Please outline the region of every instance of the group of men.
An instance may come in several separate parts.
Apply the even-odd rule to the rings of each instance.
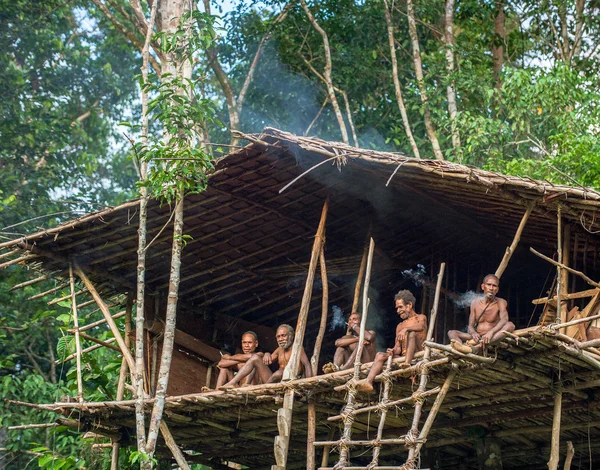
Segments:
[[[277,348],[272,354],[257,352],[258,338],[254,332],[248,331],[242,335],[242,353],[233,355],[224,354],[218,365],[220,371],[217,382],[217,388],[224,390],[243,385],[278,382],[282,379],[284,370],[290,358],[294,336],[294,330],[290,325],[282,324],[276,331]],[[399,367],[410,367],[416,353],[423,349],[428,327],[426,316],[415,311],[416,298],[409,290],[402,290],[396,294],[394,301],[397,313],[402,321],[396,326],[394,346],[383,352],[376,352],[376,331],[365,329],[361,363],[372,362],[368,376],[357,384],[357,390],[369,393],[374,391],[374,379],[383,370],[386,360],[390,357],[405,357]],[[485,277],[481,286],[482,294],[471,302],[468,326],[463,330],[452,330],[447,333],[452,347],[460,353],[478,353],[488,345],[494,344],[504,339],[504,331],[511,332],[515,329],[515,325],[509,321],[506,300],[498,297],[499,281],[497,276],[490,274]],[[323,372],[328,373],[351,368],[355,363],[360,334],[361,314],[353,311],[348,318],[346,334],[335,342],[336,350],[332,362],[323,365]],[[313,369],[303,348],[300,360],[303,378],[313,376]],[[277,371],[272,372],[271,366],[276,361],[278,365]]]

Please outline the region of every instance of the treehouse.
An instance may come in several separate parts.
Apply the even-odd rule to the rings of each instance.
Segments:
[[[187,196],[184,205],[185,246],[182,253],[174,347],[157,456],[179,462],[198,462],[217,468],[476,469],[480,468],[541,469],[568,458],[587,468],[600,458],[600,409],[594,397],[600,389],[600,342],[587,339],[588,327],[594,328],[600,303],[599,221],[600,193],[580,186],[571,187],[475,169],[444,161],[417,160],[403,155],[355,148],[267,128],[262,134],[244,136],[250,143],[219,160],[204,192]],[[136,446],[136,417],[131,374],[134,364],[139,201],[132,201],[2,245],[2,266],[26,265],[32,279],[13,288],[46,282],[46,295],[72,301],[76,352],[59,360],[81,365],[97,348],[110,347],[123,357],[117,400],[86,402],[85,382],[74,399],[34,406],[55,412],[58,420],[74,423],[101,447]],[[417,297],[416,311],[429,315],[428,340],[415,365],[399,369],[402,358],[390,362],[378,377],[381,393],[369,396],[357,392],[355,384],[369,367],[358,362],[351,369],[322,375],[321,366],[332,358],[335,339],[344,334],[344,327],[335,328],[334,312],[363,311],[364,328],[376,330],[380,351],[393,344],[397,317],[392,299],[399,289],[410,289]],[[148,247],[146,251],[144,318],[144,408],[147,419],[152,410],[163,341],[171,259],[173,207],[151,200],[148,207]],[[296,328],[295,352],[302,344],[320,375],[296,379],[297,362],[292,358],[281,383],[249,386],[226,391],[201,392],[203,386],[214,387],[220,350],[238,346],[243,331],[256,331],[262,351],[273,351],[276,327],[284,322]],[[478,355],[460,353],[447,345],[446,331],[467,325],[469,300],[488,272],[501,276],[500,297],[507,299],[510,318],[518,327],[500,344]],[[109,329],[114,338],[99,340],[97,335]]]

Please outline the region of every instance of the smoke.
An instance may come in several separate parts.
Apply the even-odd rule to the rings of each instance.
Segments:
[[[467,292],[459,295],[455,297],[451,297],[451,299],[455,305],[459,308],[465,308],[470,306],[473,300],[483,297],[481,293],[477,293],[473,291],[467,291]]]
[[[343,312],[341,308],[336,305],[335,304],[332,308],[333,315],[329,331],[333,331],[346,325],[345,317]]]
[[[402,270],[401,274],[407,279],[411,279],[416,286],[421,286],[427,283],[429,280],[426,275],[425,267],[421,264],[417,264],[417,269]]]

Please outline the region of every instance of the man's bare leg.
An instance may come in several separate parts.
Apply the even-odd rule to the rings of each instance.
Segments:
[[[410,367],[412,361],[415,353],[417,349],[417,338],[414,331],[410,331],[406,338],[406,346],[405,361],[402,365],[402,367]]]
[[[217,380],[216,387],[217,389],[233,378],[233,372],[228,368],[221,368],[219,372],[218,378]]]
[[[463,341],[473,340],[471,334],[458,330],[451,330],[447,333],[451,343],[451,346],[459,352],[464,353],[471,353],[473,349],[469,346],[463,344]]]
[[[219,388],[222,389],[230,389],[234,387],[243,379],[248,376],[254,371],[258,372],[258,376],[263,383],[267,383],[267,382],[271,376],[271,369],[265,364],[260,356],[254,354],[230,381]]]
[[[368,393],[374,393],[374,387],[373,385],[375,377],[383,370],[384,364],[388,357],[389,357],[387,353],[379,352],[377,354],[366,379],[360,380],[357,384],[357,390]]]
[[[283,376],[283,371],[282,369],[278,369],[277,371],[271,374],[271,375],[265,383],[271,383],[280,382]]]

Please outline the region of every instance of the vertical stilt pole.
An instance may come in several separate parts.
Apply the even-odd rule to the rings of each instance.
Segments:
[[[328,196],[323,207],[320,221],[314,241],[308,270],[307,279],[298,317],[292,349],[289,361],[283,373],[283,381],[293,380],[297,377],[311,298],[318,259],[325,239],[325,228],[329,204]],[[277,420],[279,435],[275,437],[274,450],[276,464],[272,466],[272,470],[285,470],[287,464],[294,398],[294,389],[288,389],[285,393],[282,408],[278,409]]]
[[[71,293],[72,313],[74,326],[76,349],[76,361],[77,383],[78,394],[77,398],[80,403],[83,402],[83,388],[82,379],[81,356],[81,345],[78,318],[76,298],[75,283],[72,264],[69,263],[70,289]]]
[[[372,226],[370,226],[365,242],[364,248],[358,275],[356,283],[351,313],[357,312],[358,307],[360,299],[360,293],[363,279],[366,267],[369,247],[369,243]]]
[[[387,360],[386,366],[384,370],[383,379],[383,392],[380,404],[387,404],[389,397],[389,391],[391,387],[391,379],[389,375],[391,368],[393,357],[390,355]],[[388,406],[382,409],[378,426],[376,441],[377,443],[382,439],[388,410]],[[373,457],[370,466],[374,467],[378,466],[381,449],[381,445],[377,444],[373,449]]]
[[[556,392],[554,395],[554,407],[551,442],[551,455],[548,464],[548,470],[557,470],[559,461],[560,441],[561,413],[562,411],[562,392]]]
[[[342,468],[348,465],[349,454],[349,447],[348,442],[351,438],[352,432],[352,424],[354,420],[352,413],[355,409],[356,395],[355,383],[360,379],[360,372],[362,351],[364,347],[364,341],[369,302],[368,292],[372,267],[372,262],[374,250],[374,242],[372,237],[369,242],[369,248],[366,267],[366,272],[363,293],[363,305],[361,318],[360,333],[356,351],[353,379],[348,384],[348,395],[347,402],[344,408],[344,430],[339,444],[340,452],[339,461],[334,468]]]
[[[556,306],[557,312],[556,316],[559,323],[566,323],[566,309],[564,316],[561,307],[561,296],[563,287],[562,282],[562,268],[559,266],[557,266],[557,288],[556,292],[557,300]],[[561,208],[559,204],[557,212],[557,242],[558,262],[562,264],[563,262],[562,239],[562,231]]]
[[[132,312],[133,304],[133,294],[129,293],[126,306],[125,325],[125,344],[130,348],[131,341],[130,337],[131,329]],[[119,380],[117,390],[116,400],[119,401],[123,399],[125,388],[125,384],[128,371],[127,359],[123,358],[120,370]],[[111,470],[118,470],[118,466],[120,447],[120,443],[114,439],[112,442],[112,447]]]
[[[318,333],[316,339],[312,357],[311,358],[311,364],[314,374],[318,376],[319,357],[327,323],[328,309],[328,296],[329,298],[328,282],[324,252],[324,245],[322,244],[319,256],[319,260],[322,288],[322,314]],[[316,436],[316,411],[313,398],[309,396],[308,411],[307,450],[307,469],[315,469],[315,449],[313,444]]]
[[[423,400],[415,400],[413,422],[407,434],[407,444],[409,448],[408,458],[406,464],[408,466],[414,463],[418,457],[418,443],[417,439],[419,435],[418,428],[421,416],[423,404]],[[431,340],[434,332],[439,304],[439,300],[445,268],[445,263],[441,263],[438,275],[433,306],[429,321],[427,336],[427,340]],[[428,369],[423,367],[421,375],[419,386],[417,390],[417,395],[425,392],[428,381]],[[425,364],[429,361],[431,350],[427,345],[424,349],[423,363]]]

